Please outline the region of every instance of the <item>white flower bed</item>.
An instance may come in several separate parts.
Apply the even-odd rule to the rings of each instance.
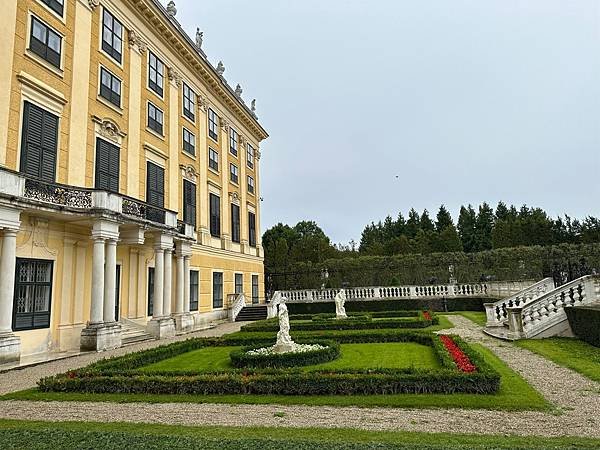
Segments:
[[[285,353],[304,353],[314,351],[323,350],[327,348],[327,347],[317,344],[298,344],[294,343],[291,351]],[[272,355],[277,353],[275,350],[276,346],[272,346],[270,347],[265,347],[253,350],[248,351],[247,354],[251,356],[261,356]]]

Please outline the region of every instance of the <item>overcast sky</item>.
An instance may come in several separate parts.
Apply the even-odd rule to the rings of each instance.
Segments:
[[[193,37],[197,25],[205,32],[204,49],[213,63],[223,60],[227,69],[225,75],[232,87],[241,82],[247,102],[257,97],[260,120],[271,136],[261,147],[262,230],[278,222],[293,224],[302,219],[316,220],[335,243],[358,239],[365,224],[414,208],[434,213],[442,202],[456,215],[460,204],[500,201],[539,206],[553,214],[568,213],[573,216],[600,215],[600,0],[176,0],[179,20]]]

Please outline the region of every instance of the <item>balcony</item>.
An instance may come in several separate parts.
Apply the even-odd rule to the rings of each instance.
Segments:
[[[195,234],[194,228],[186,224],[182,227],[178,222],[176,212],[148,204],[140,200],[123,195],[100,190],[63,185],[30,178],[22,174],[0,167],[0,198],[6,198],[20,208],[56,211],[70,214],[97,215],[112,217],[129,222],[137,222],[154,228],[167,229],[192,239]]]

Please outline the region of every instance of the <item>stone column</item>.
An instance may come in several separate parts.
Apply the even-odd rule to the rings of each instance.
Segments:
[[[18,361],[20,358],[20,338],[14,335],[12,331],[13,305],[15,276],[16,256],[16,243],[17,229],[4,229],[3,236],[2,252],[0,256],[0,364],[13,361]]]
[[[98,325],[103,323],[103,307],[104,299],[105,277],[105,238],[98,237],[94,239],[92,266],[92,283],[91,302],[90,325]]]
[[[119,224],[108,220],[98,220],[94,223],[92,231],[93,247],[91,300],[90,319],[86,327],[81,331],[81,351],[102,351],[121,347],[121,325],[115,322],[114,315],[115,305],[116,257],[116,243],[119,236]]]
[[[227,250],[231,250],[231,224],[230,220],[231,214],[231,201],[229,195],[229,180],[230,176],[229,157],[229,136],[230,128],[229,121],[224,117],[220,117],[221,135],[220,139],[222,144],[220,153],[221,175],[221,248]]]
[[[157,234],[155,237],[155,243],[154,294],[153,304],[154,308],[152,320],[148,324],[147,328],[148,332],[157,338],[161,339],[174,336],[176,332],[174,319],[170,317],[171,311],[171,287],[172,269],[171,265],[172,257],[173,237],[166,234]]]
[[[116,305],[115,301],[116,289],[116,254],[117,242],[111,239],[107,241],[106,246],[105,264],[104,301],[104,323],[112,323],[116,321],[115,312]]]
[[[189,242],[183,241],[178,241],[176,250],[177,266],[177,283],[176,312],[174,316],[177,331],[187,332],[193,329],[194,321],[189,311],[189,260],[191,253],[191,246]]]
[[[155,251],[154,285],[153,306],[153,317],[158,318],[164,317],[163,316],[164,281],[164,249],[157,247]]]
[[[172,249],[166,249],[164,253],[164,281],[163,304],[163,315],[166,317],[170,317],[172,310],[172,264],[173,254]]]

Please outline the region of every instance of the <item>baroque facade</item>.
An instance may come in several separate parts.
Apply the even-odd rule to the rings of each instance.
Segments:
[[[225,66],[212,67],[201,48],[202,34],[192,41],[177,22],[174,4],[164,8],[158,0],[12,0],[5,2],[0,21],[0,182],[0,364],[27,355],[83,350],[101,350],[120,346],[124,327],[137,327],[158,338],[196,329],[226,317],[234,297],[242,293],[250,304],[264,303],[263,257],[260,239],[259,145],[268,135],[256,118],[254,103],[249,108],[241,98],[241,89],[233,90],[223,76]]]

